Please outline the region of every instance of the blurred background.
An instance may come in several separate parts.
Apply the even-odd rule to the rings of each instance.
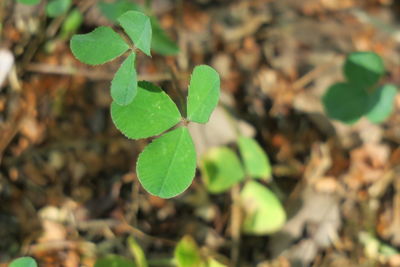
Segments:
[[[36,5],[27,5],[11,0],[0,0],[0,267],[21,255],[31,255],[42,266],[92,266],[98,258],[111,253],[132,258],[126,238],[134,237],[146,256],[149,266],[174,266],[174,249],[184,235],[197,243],[201,255],[211,255],[227,266],[400,266],[400,97],[396,95],[394,113],[382,124],[373,124],[364,118],[351,126],[327,118],[320,99],[330,85],[343,79],[342,66],[347,54],[356,51],[374,51],[382,57],[387,71],[383,81],[400,85],[400,2],[396,0],[184,0],[122,1],[73,0],[62,12],[49,12],[46,0]],[[114,26],[115,14],[138,5],[145,6],[160,21],[165,46],[154,52],[152,58],[139,53],[136,65],[140,79],[155,82],[177,100],[173,86],[179,86],[185,93],[193,66],[200,64],[212,65],[221,76],[221,102],[208,125],[190,125],[199,158],[213,146],[231,146],[237,138],[237,129],[256,140],[268,155],[272,168],[272,179],[266,184],[279,198],[287,214],[286,222],[277,232],[266,235],[235,234],[234,230],[241,222],[241,213],[235,213],[234,190],[219,194],[208,193],[198,171],[191,187],[179,197],[166,200],[152,196],[143,190],[136,176],[135,163],[138,155],[151,140],[129,141],[114,127],[110,115],[110,82],[123,59],[95,67],[81,64],[70,54],[69,41],[73,33],[86,33],[101,25]]]

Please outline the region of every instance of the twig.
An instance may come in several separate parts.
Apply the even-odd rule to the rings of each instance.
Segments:
[[[234,267],[235,266],[239,266],[240,250],[241,228],[241,209],[239,199],[239,185],[235,185],[231,190],[232,205],[231,206],[231,223],[230,227],[232,240],[231,255],[231,259]]]
[[[114,75],[110,72],[77,68],[69,66],[64,66],[47,64],[37,63],[32,63],[26,66],[25,70],[29,72],[58,75],[65,75],[69,76],[76,75],[84,76],[92,80],[105,81],[112,80]],[[138,80],[145,80],[153,82],[158,82],[162,81],[171,80],[170,74],[159,73],[148,75],[139,75]]]

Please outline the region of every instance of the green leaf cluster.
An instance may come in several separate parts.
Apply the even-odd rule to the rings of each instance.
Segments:
[[[385,72],[384,64],[380,56],[372,52],[355,52],[348,55],[343,68],[343,71],[347,81],[334,84],[329,88],[323,97],[322,100],[326,113],[330,118],[338,120],[348,124],[352,124],[358,121],[362,116],[366,116],[372,123],[381,123],[393,112],[394,99],[398,89],[394,85],[386,84],[379,87],[379,83]]]
[[[118,18],[123,14],[128,11],[137,11],[142,12],[148,15],[150,19],[150,23],[152,30],[151,49],[158,53],[162,55],[176,55],[179,51],[179,49],[175,42],[169,37],[167,33],[163,30],[157,17],[151,14],[151,10],[146,10],[146,8],[138,4],[132,2],[128,0],[117,0],[113,2],[100,1],[98,5],[101,12],[107,18],[112,22],[118,22]]]
[[[245,180],[246,176],[250,178],[260,179],[266,181],[271,180],[272,173],[271,166],[268,157],[261,147],[254,139],[245,137],[240,137],[237,142],[241,158],[238,157],[234,150],[227,147],[216,147],[209,150],[204,156],[201,161],[201,167],[202,177],[206,187],[209,192],[215,194],[222,193],[228,190],[233,186]],[[277,231],[284,225],[286,218],[286,214],[280,202],[273,192],[260,183],[251,180],[246,182],[240,194],[240,197],[245,215],[242,229],[245,233],[258,235],[269,234]]]
[[[152,137],[163,134],[148,145],[140,155],[137,162],[137,174],[142,185],[149,193],[164,198],[170,198],[183,192],[191,183],[195,175],[196,163],[196,154],[193,142],[188,130],[184,125],[164,133],[182,121],[206,123],[217,104],[220,93],[220,79],[218,73],[211,67],[202,65],[195,68],[191,77],[186,108],[189,112],[189,116],[185,119],[172,99],[159,87],[151,83],[143,81],[138,82],[135,66],[136,53],[126,41],[110,27],[100,26],[90,33],[73,36],[70,44],[72,52],[76,58],[85,63],[92,65],[102,64],[110,61],[120,56],[130,49],[128,54],[116,73],[111,83],[111,94],[113,101],[111,105],[111,116],[115,126],[129,139],[139,139]],[[135,46],[146,54],[150,55],[152,32],[151,21],[149,17],[138,11],[128,11],[118,17],[117,20]],[[115,14],[119,12],[120,7],[115,7],[108,12]]]

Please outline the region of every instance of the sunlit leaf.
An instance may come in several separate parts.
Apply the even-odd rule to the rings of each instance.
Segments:
[[[83,62],[87,64],[94,65],[102,64],[112,60],[121,55],[128,50],[129,47],[121,37],[109,27],[102,26],[97,28],[93,31],[86,34],[74,35],[71,40],[70,44],[72,52],[76,58]]]
[[[248,234],[261,235],[273,233],[281,229],[286,219],[286,214],[280,202],[273,192],[272,192],[267,188],[259,183],[254,181],[250,181],[245,185],[240,194],[244,212],[245,212],[245,216],[243,224],[243,231]]]
[[[220,93],[220,79],[218,74],[212,67],[205,65],[200,65],[195,68],[192,74],[189,89],[188,95],[187,110],[187,116],[188,120],[195,122],[202,123],[207,123],[212,112],[215,108],[218,102],[219,97]]]
[[[244,163],[245,169],[248,175],[255,178],[270,179],[272,173],[271,166],[268,158],[265,152],[255,140],[251,138],[243,137],[243,136],[239,138],[238,143],[239,149]]]
[[[212,193],[220,193],[225,191],[229,189],[234,185],[243,180],[245,176],[244,172],[238,157],[235,152],[230,149],[226,147],[217,147],[209,150],[203,157],[201,161],[201,167],[202,177],[206,186],[208,191]]]
[[[180,127],[165,134],[151,142],[139,156],[137,163],[137,173],[139,180],[144,188],[151,194],[164,198],[171,198],[181,193],[188,188],[194,178],[196,166],[196,153],[192,139],[186,127]]]
[[[29,257],[22,257],[17,259],[16,259],[10,263],[9,267],[37,267],[37,263],[36,262],[33,258]]]
[[[181,119],[180,113],[176,105],[162,89],[148,82],[139,82],[136,96],[130,104],[125,106],[118,105],[117,103],[113,102],[111,106],[111,115],[116,128],[120,130],[125,136],[131,139],[137,139],[146,138],[160,134],[177,124]]]
[[[322,99],[326,113],[330,118],[342,121],[342,122],[350,124],[355,123],[362,116],[368,111],[368,106],[369,100],[368,95],[366,90],[353,84],[345,83],[337,83],[330,87],[323,97]]]
[[[136,266],[134,262],[123,257],[115,255],[109,255],[109,256],[97,260],[94,266],[95,267],[134,267]]]
[[[348,56],[344,65],[344,73],[348,81],[353,84],[357,85],[363,88],[367,88],[372,86],[376,84],[385,72],[384,64],[380,56],[375,53],[371,52],[354,52]]]
[[[141,247],[140,246],[133,237],[129,237],[128,240],[128,245],[130,249],[133,256],[134,256],[135,262],[137,267],[148,267],[148,265],[145,254]]]
[[[150,48],[151,50],[152,30],[151,23],[149,17],[142,13],[137,11],[128,11],[119,17],[118,20],[121,26],[130,38],[136,47],[142,51],[146,54],[150,56],[151,55]]]
[[[49,2],[46,7],[46,12],[47,16],[52,17],[56,17],[68,11],[68,10],[71,5],[71,0],[53,0]]]
[[[176,262],[178,267],[202,267],[202,261],[197,244],[195,242],[192,237],[188,236],[184,236],[178,244],[176,248],[175,249],[175,254],[174,252]]]
[[[61,34],[62,38],[68,38],[78,30],[81,25],[83,21],[83,17],[81,12],[76,8],[69,12],[62,25],[61,30]]]
[[[388,84],[378,88],[374,93],[370,95],[370,109],[366,115],[369,120],[374,123],[380,123],[384,121],[393,112],[394,106],[394,100],[397,93],[397,88],[393,85]]]
[[[137,86],[138,82],[137,79],[137,75],[135,67],[135,60],[136,56],[134,52],[131,52],[129,56],[125,60],[120,67],[116,73],[111,83],[111,95],[113,99],[117,104],[122,106],[130,104],[133,100],[137,93]]]

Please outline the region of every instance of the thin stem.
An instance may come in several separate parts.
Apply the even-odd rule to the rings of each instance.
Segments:
[[[168,70],[171,76],[173,82],[173,86],[172,86],[178,96],[179,100],[179,105],[181,113],[184,118],[186,118],[187,114],[186,105],[186,99],[185,95],[181,89],[180,88],[178,78],[177,80],[176,70],[172,67],[168,65]]]
[[[145,3],[145,7],[148,12],[151,12],[152,6],[152,0],[146,0]]]

